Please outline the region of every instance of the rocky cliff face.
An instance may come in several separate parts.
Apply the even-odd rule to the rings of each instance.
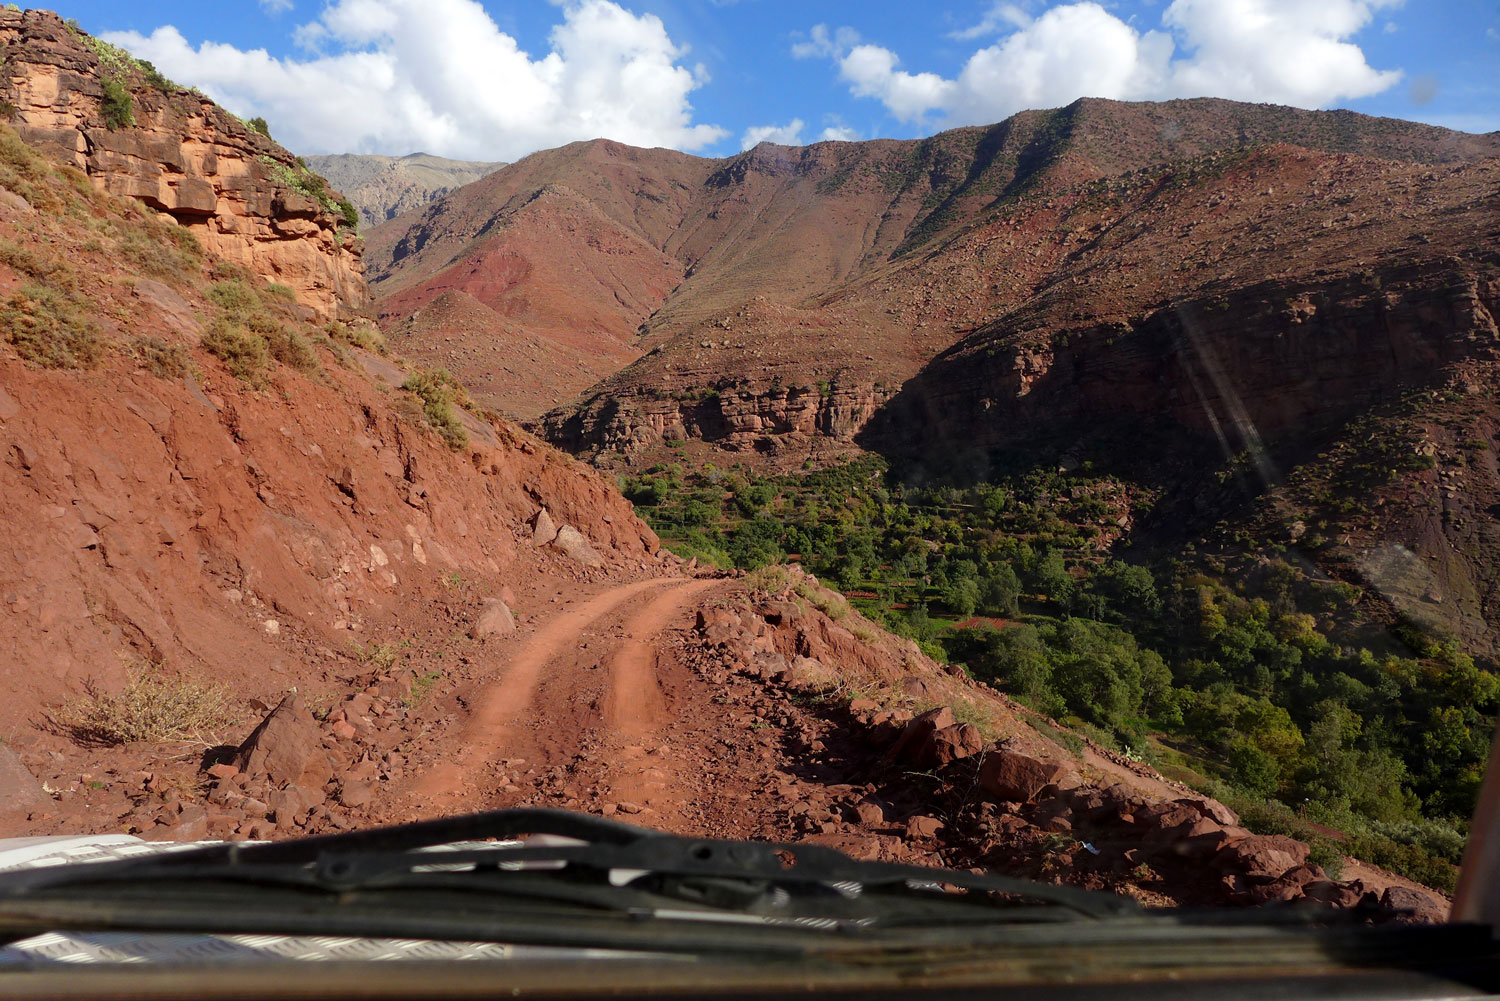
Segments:
[[[17,130],[28,142],[44,147],[109,192],[139,199],[189,228],[208,251],[294,290],[299,301],[325,317],[365,307],[368,300],[361,261],[362,247],[320,178],[303,169],[291,153],[195,92],[175,86],[121,51],[79,32],[50,11],[0,11],[0,82]]]
[[[698,439],[731,452],[755,452],[800,458],[806,453],[851,445],[856,432],[865,426],[895,390],[866,383],[847,385],[791,386],[760,380],[670,397],[627,392],[617,395],[596,394],[577,409],[552,413],[540,424],[543,435],[565,450],[608,452],[629,455],[682,439]]]
[[[305,159],[310,167],[347,195],[358,211],[362,225],[372,227],[418,209],[456,189],[479,179],[506,165],[502,162],[481,162],[453,160],[424,153],[413,153],[401,157],[358,154],[309,155]]]
[[[1327,433],[1360,411],[1396,398],[1403,389],[1442,383],[1458,361],[1500,361],[1500,335],[1494,318],[1500,305],[1500,260],[1482,256],[1389,267],[1312,284],[1267,282],[1171,304],[1134,319],[1025,328],[1035,317],[1022,314],[974,333],[934,361],[903,390],[863,439],[899,451],[960,455],[1026,443],[1063,426],[1100,429],[1124,422],[1165,419],[1204,440],[1217,435],[1231,451],[1258,449],[1262,440]]]

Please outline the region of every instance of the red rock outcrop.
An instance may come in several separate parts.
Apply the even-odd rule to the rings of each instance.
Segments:
[[[0,10],[0,88],[13,111],[14,128],[29,142],[43,147],[85,173],[102,189],[141,200],[189,228],[209,252],[295,290],[298,300],[325,317],[363,308],[369,301],[363,277],[362,245],[336,206],[336,194],[325,189],[319,198],[308,194],[321,186],[288,151],[199,94],[151,76],[126,55],[74,29],[51,12]],[[111,128],[101,106],[106,78],[130,91],[133,123]]]

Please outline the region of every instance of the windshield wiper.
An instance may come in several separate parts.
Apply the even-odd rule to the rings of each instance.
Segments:
[[[0,932],[13,938],[42,929],[188,929],[221,933],[257,931],[442,938],[639,948],[710,947],[808,951],[811,930],[868,937],[916,931],[928,939],[948,929],[1106,919],[1141,913],[1136,903],[1123,897],[1005,877],[856,860],[830,848],[680,837],[578,814],[546,809],[517,809],[271,844],[223,844],[123,861],[0,873]],[[551,836],[518,843],[485,844],[525,835]]]

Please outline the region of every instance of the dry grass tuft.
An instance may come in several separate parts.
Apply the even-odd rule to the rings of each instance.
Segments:
[[[148,664],[130,669],[130,681],[119,694],[106,693],[89,684],[83,696],[66,703],[55,719],[58,728],[76,743],[87,746],[112,746],[138,741],[161,743],[202,738],[233,723],[237,716],[232,712],[227,691],[220,685],[185,676],[165,674],[160,665]]]

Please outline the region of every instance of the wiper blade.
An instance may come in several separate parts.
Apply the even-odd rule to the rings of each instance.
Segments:
[[[50,889],[86,883],[102,889],[111,883],[155,880],[158,886],[201,880],[272,884],[338,893],[405,888],[494,891],[630,912],[667,901],[695,909],[767,914],[774,901],[792,899],[851,904],[831,909],[882,924],[899,924],[914,902],[922,899],[940,906],[977,902],[973,894],[996,893],[1008,898],[1009,908],[987,900],[969,918],[1004,919],[1021,901],[1080,918],[1106,918],[1140,912],[1136,902],[1114,895],[999,876],[857,860],[831,848],[805,844],[781,844],[680,837],[594,817],[551,809],[514,809],[264,845],[226,844],[120,862],[0,874],[0,900],[31,898]],[[472,848],[436,853],[425,850],[450,844],[542,834],[582,842]],[[972,892],[970,896],[932,892],[940,885]]]
[[[584,815],[545,809],[518,809],[265,845],[226,844],[120,861],[0,873],[0,936],[18,937],[44,930],[191,930],[210,933],[305,933],[377,937],[450,939],[685,952],[725,950],[743,953],[796,954],[887,946],[950,947],[954,930],[967,940],[1009,933],[1018,926],[1139,915],[1140,906],[1124,897],[1003,877],[852,859],[831,848],[679,837]],[[522,835],[551,835],[554,839],[512,840]]]

